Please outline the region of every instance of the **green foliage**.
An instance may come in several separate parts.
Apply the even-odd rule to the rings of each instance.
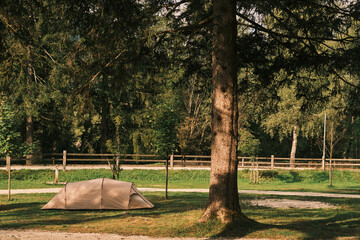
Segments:
[[[168,157],[169,155],[177,150],[177,138],[176,140],[177,127],[179,123],[179,114],[177,111],[177,101],[174,99],[158,105],[153,117],[154,117],[154,121],[153,125],[154,131],[154,144],[157,154],[163,157]]]
[[[8,104],[6,100],[1,99],[0,112],[0,156],[3,157],[7,156],[16,157],[23,156],[25,152],[26,148],[22,142],[21,133],[20,128],[21,124],[15,110]]]
[[[284,190],[303,191],[326,192],[351,193],[359,193],[359,188],[360,174],[356,171],[346,171],[336,170],[333,172],[334,184],[334,188],[330,190],[327,188],[328,184],[328,172],[317,170],[301,170],[297,171],[281,170],[259,170],[260,182],[256,185],[249,183],[249,170],[246,169],[238,171],[238,183],[239,189],[274,190]],[[169,172],[169,184],[170,188],[208,188],[210,175],[209,170],[173,170]],[[50,186],[44,184],[47,182],[54,181],[54,170],[13,170],[11,174],[13,180],[12,183],[13,188],[45,188]],[[139,187],[150,187],[161,188],[165,186],[165,170],[139,170],[123,170],[119,172],[119,180],[124,181],[133,182]],[[82,170],[75,170],[59,171],[59,181],[64,182],[74,182],[99,178],[112,178],[112,172],[108,169],[86,169]],[[3,169],[0,173],[0,188],[7,189],[7,182],[8,174]]]
[[[302,176],[297,172],[293,171],[290,171],[284,174],[278,175],[276,177],[281,181],[287,183],[302,182],[303,180]]]
[[[260,172],[260,177],[264,179],[269,180],[276,178],[279,174],[279,172],[278,171],[270,170],[265,170]]]
[[[305,114],[301,110],[303,100],[296,98],[296,93],[294,88],[289,88],[285,87],[279,91],[279,98],[280,98],[278,106],[278,110],[274,113],[270,113],[269,115],[262,123],[265,128],[273,137],[275,133],[279,133],[280,139],[291,136],[293,131],[294,126],[302,127],[307,121]]]
[[[196,74],[193,76],[187,76],[188,73],[185,72],[182,77],[188,77],[189,79],[182,83],[182,89],[180,91],[181,95],[180,98],[183,103],[181,118],[181,121],[178,127],[177,138],[179,143],[180,153],[185,154],[190,154],[205,153],[209,152],[210,141],[211,120],[210,122],[211,110],[211,102],[208,90],[204,89],[207,80],[198,76],[200,74]]]
[[[35,170],[37,171],[31,170],[22,170],[20,171],[12,171],[11,174],[11,179],[14,180],[29,181],[33,182],[35,181],[44,183],[51,180],[52,179],[54,175],[54,171],[46,170]],[[1,180],[5,180],[9,177],[7,177],[7,173],[5,171],[1,171],[0,178]]]
[[[57,1],[5,0],[0,2],[0,95],[7,98],[14,115],[12,131],[2,126],[1,143],[1,154],[10,153],[20,155],[24,153],[25,117],[30,116],[34,119],[34,142],[29,151],[36,147],[38,152],[60,152],[64,149],[77,152],[113,152],[169,154],[173,151],[196,154],[209,154],[211,138],[211,97],[212,1],[196,1],[190,2],[164,1],[95,1],[81,2]],[[336,133],[343,133],[334,150],[334,156],[359,158],[359,136],[358,132],[359,104],[357,89],[359,72],[358,13],[358,2],[345,3],[329,1],[290,1],[238,1],[238,25],[237,46],[238,81],[240,92],[239,152],[245,155],[272,154],[287,155],[288,143],[294,125],[299,125],[304,150],[298,155],[317,156],[322,133],[322,117],[324,112],[333,116],[331,121],[337,122]],[[5,135],[11,136],[10,143]]]
[[[256,137],[247,130],[243,128],[240,128],[239,133],[240,139],[239,137],[238,148],[239,154],[242,156],[253,156],[257,155],[260,149],[260,140],[255,138]]]

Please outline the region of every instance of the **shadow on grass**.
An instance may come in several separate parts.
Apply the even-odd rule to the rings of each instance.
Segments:
[[[251,206],[246,206],[245,212],[248,212],[248,217],[262,221],[270,222],[266,219],[271,219],[279,224],[272,224],[235,222],[235,223],[226,225],[221,232],[215,235],[211,239],[225,237],[229,239],[247,237],[251,234],[252,238],[286,238],[304,239],[308,240],[313,239],[334,239],[350,237],[352,239],[360,239],[360,205],[360,199],[354,199],[316,198],[302,197],[296,197],[297,200],[320,201],[338,205],[339,208],[333,209],[275,209],[267,207]],[[295,197],[271,196],[270,199],[282,199],[287,198],[292,199]],[[256,198],[264,199],[269,198],[265,196]],[[289,220],[286,220],[287,216]]]
[[[220,222],[199,223],[195,223],[188,227],[172,229],[174,236],[207,236],[213,234],[212,239],[221,237],[232,238],[250,237],[255,238],[290,238],[301,236],[301,239],[335,239],[341,237],[354,237],[359,236],[360,232],[360,199],[337,199],[311,198],[311,200],[319,200],[341,206],[339,209],[274,209],[265,207],[253,206],[243,206],[244,211],[251,218],[256,219],[260,222],[266,222],[270,224],[237,222],[223,226]],[[157,206],[153,209],[136,210],[126,211],[85,211],[39,210],[46,203],[46,199],[36,199],[35,202],[21,202],[21,199],[14,203],[0,205],[0,229],[17,229],[44,228],[53,226],[57,229],[74,224],[98,223],[112,219],[129,221],[132,217],[144,217],[153,219],[163,217],[173,221],[181,214],[190,211],[197,210],[202,211],[207,198],[206,194],[196,193],[182,193],[172,194],[168,201],[160,194],[152,194],[145,195],[147,199],[153,202]],[[263,196],[245,195],[245,197],[250,199],[269,198]],[[291,197],[277,196],[271,196],[272,199],[282,199],[286,198],[293,199]],[[309,197],[293,197],[294,199],[298,199],[309,200]],[[29,201],[31,201],[31,196],[24,196]],[[272,218],[273,222],[265,221]]]
[[[264,238],[271,237],[271,239],[276,238],[291,238],[308,240],[313,239],[334,239],[350,237],[357,239],[356,237],[360,237],[360,221],[359,217],[355,217],[351,214],[347,213],[348,214],[339,214],[333,217],[320,220],[312,220],[292,222],[288,224],[281,224],[277,225],[256,223],[235,223],[226,225],[222,232],[208,239],[224,238],[231,239],[246,237],[253,233],[258,233],[255,237]],[[276,235],[270,235],[277,231]],[[302,237],[298,237],[300,233]]]
[[[208,239],[226,238],[229,239],[242,238],[247,236],[252,233],[268,229],[271,229],[272,227],[271,225],[263,224],[255,222],[240,222],[239,221],[229,224],[227,224],[223,229],[223,231],[215,235]]]
[[[298,172],[293,171],[289,171],[289,173],[288,174],[276,175],[276,178],[283,182],[288,183],[297,183],[302,181],[303,179]]]
[[[38,228],[55,225],[81,224],[82,223],[113,219],[123,219],[133,217],[140,217],[157,218],[163,215],[176,214],[193,210],[198,210],[204,208],[205,198],[202,194],[191,193],[193,194],[177,194],[169,199],[167,199],[159,194],[146,196],[148,200],[154,203],[155,207],[152,209],[126,210],[41,210],[41,208],[46,202],[42,201],[23,203],[12,203],[4,205],[0,205],[0,229],[5,229],[14,228],[12,229]]]
[[[360,185],[356,186],[349,186],[335,189],[341,191],[342,191],[349,194],[360,194]]]

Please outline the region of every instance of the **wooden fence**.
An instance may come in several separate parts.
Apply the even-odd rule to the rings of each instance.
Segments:
[[[62,165],[65,170],[68,164],[108,164],[108,162],[113,163],[113,161],[119,160],[122,165],[150,166],[165,165],[167,161],[171,169],[174,167],[210,167],[210,156],[192,155],[172,155],[165,159],[155,155],[135,154],[97,154],[69,153],[65,150],[61,153],[44,154],[42,159],[38,160],[38,164],[47,165]],[[272,156],[270,157],[258,157],[254,158],[250,157],[238,157],[239,164],[238,165],[240,169],[248,169],[252,168],[265,169],[328,169],[330,165],[329,159],[325,159],[325,161],[319,158],[296,158],[293,166],[290,165],[290,158],[283,158]],[[332,159],[331,164],[333,169],[349,169],[360,170],[360,159]],[[12,159],[12,163],[23,164],[25,163],[25,159]],[[0,165],[5,164],[5,159],[0,159]]]

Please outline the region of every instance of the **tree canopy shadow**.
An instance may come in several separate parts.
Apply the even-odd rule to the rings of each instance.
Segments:
[[[305,219],[293,221],[283,224],[273,224],[253,223],[236,222],[226,225],[222,232],[213,236],[208,239],[227,238],[229,239],[246,237],[253,233],[260,232],[263,236],[267,232],[272,232],[271,230],[283,231],[284,234],[292,234],[289,232],[295,232],[300,233],[303,237],[300,239],[334,239],[350,237],[360,237],[360,216],[359,212],[345,211],[338,210],[332,217],[324,217],[320,219],[311,219],[311,216],[317,216],[320,211],[327,211],[327,209],[301,209],[295,213],[293,212],[287,213],[296,217],[305,216]],[[272,211],[270,207],[255,207],[260,210]],[[344,201],[350,201],[354,204],[359,204],[360,200],[350,200],[341,199]],[[258,215],[254,214],[250,216],[256,218],[263,214],[259,211]],[[282,214],[285,214],[286,210],[281,210]]]
[[[100,221],[98,220],[121,219],[135,217],[140,217],[157,218],[162,215],[171,214],[176,214],[193,210],[198,210],[204,207],[205,200],[203,195],[196,193],[191,193],[187,194],[173,194],[167,199],[161,195],[161,197],[152,195],[147,196],[147,199],[154,203],[155,207],[152,209],[117,210],[41,210],[41,208],[46,202],[42,201],[38,202],[16,203],[12,203],[0,205],[0,229],[11,229],[39,228],[47,226],[56,225],[78,224],[82,223]],[[11,221],[7,221],[4,219],[10,219]],[[15,219],[19,219],[17,221],[13,221]]]
[[[252,219],[258,219],[260,222],[235,222],[231,224],[221,225],[221,231],[208,239],[214,239],[223,237],[230,238],[238,238],[252,236],[267,237],[263,234],[274,232],[280,232],[280,234],[287,234],[293,232],[300,233],[303,239],[335,239],[341,237],[349,237],[360,236],[360,210],[357,210],[360,203],[360,199],[338,199],[320,198],[310,198],[310,200],[319,200],[341,206],[346,202],[346,207],[335,210],[329,214],[322,213],[329,210],[326,209],[297,209],[281,210],[258,206],[242,206],[243,211]],[[80,224],[91,223],[99,221],[129,219],[135,217],[158,218],[164,215],[171,214],[180,214],[190,211],[203,209],[206,202],[206,194],[200,193],[171,193],[169,200],[159,194],[152,194],[146,195],[146,198],[154,203],[156,207],[153,209],[131,210],[130,211],[88,210],[67,211],[61,210],[39,210],[45,204],[45,200],[35,202],[13,203],[0,205],[0,229],[21,229],[42,228],[46,229],[49,226],[65,226],[75,224]],[[180,229],[179,231],[182,236],[199,231],[210,232],[213,227],[211,222],[207,224],[194,223],[189,229]],[[281,217],[282,219],[279,224],[268,224],[262,223],[262,219],[276,218]],[[241,195],[242,199],[245,197],[250,199],[259,198],[269,198],[265,196]],[[304,200],[309,200],[309,197],[287,197]],[[271,196],[271,198],[278,199],[287,198],[283,196]],[[289,216],[290,221],[284,223],[284,216]]]

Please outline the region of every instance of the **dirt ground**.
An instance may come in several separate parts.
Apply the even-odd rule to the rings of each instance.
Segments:
[[[205,238],[153,238],[145,236],[122,236],[114,234],[90,233],[79,233],[57,232],[53,232],[30,230],[0,230],[0,240],[17,240],[21,239],[22,240],[205,240]],[[245,240],[245,238],[231,238],[231,240]],[[258,239],[252,239],[246,238],[246,240],[260,240]],[[223,238],[216,238],[219,239],[225,239]]]
[[[244,203],[256,206],[268,207],[275,208],[282,208],[286,209],[291,208],[310,209],[321,208],[336,208],[337,206],[322,202],[318,201],[304,201],[300,200],[280,199],[274,199],[268,198],[266,199],[253,200],[247,201],[245,199]]]
[[[45,239],[58,240],[70,240],[74,239],[79,240],[97,240],[101,239],[112,240],[153,240],[154,238],[143,236],[122,236],[114,234],[92,233],[79,233],[57,232],[40,231],[30,230],[23,231],[21,230],[0,230],[0,240],[15,240],[19,239],[24,240],[41,240]],[[158,238],[164,240],[169,240],[172,238]]]

